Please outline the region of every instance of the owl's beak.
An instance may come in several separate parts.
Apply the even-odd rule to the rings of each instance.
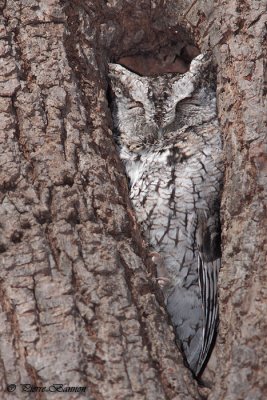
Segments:
[[[158,130],[158,137],[159,139],[162,138],[163,134],[163,130],[164,129],[160,128]]]

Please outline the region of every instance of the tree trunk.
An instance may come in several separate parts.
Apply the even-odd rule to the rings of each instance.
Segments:
[[[266,67],[263,59],[266,54],[266,1],[262,0],[252,3],[228,1],[126,0],[71,1],[0,0],[0,95],[1,157],[0,252],[1,260],[0,291],[1,323],[0,327],[1,381],[1,399],[50,399],[52,395],[59,399],[146,399],[262,399],[266,397],[266,298],[266,244],[262,238],[266,237],[266,141]],[[208,372],[214,383],[210,388],[200,387],[184,365],[182,357],[174,342],[174,334],[163,306],[162,298],[153,280],[153,271],[128,198],[127,182],[113,142],[111,117],[107,99],[107,63],[120,57],[146,52],[153,53],[178,41],[197,46],[203,51],[210,48],[217,71],[218,108],[224,140],[226,173],[222,207],[223,237],[223,265],[220,275],[220,330],[213,358],[216,371]],[[70,386],[72,394],[63,393]]]

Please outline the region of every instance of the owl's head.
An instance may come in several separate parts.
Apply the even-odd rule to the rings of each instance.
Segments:
[[[193,98],[193,96],[203,80],[203,75],[208,66],[209,62],[206,56],[200,54],[191,63],[189,71],[184,74],[167,74],[155,77],[148,77],[140,76],[130,71],[118,64],[109,64],[109,75],[111,83],[112,97],[112,110],[115,133],[118,135],[119,141],[122,145],[126,146],[129,151],[137,153],[145,148],[154,144],[164,139],[164,135],[169,133],[171,130],[176,131],[186,125],[186,112],[181,112],[179,121],[179,111],[177,106],[187,99]],[[196,107],[199,101],[203,103],[203,100],[194,98],[194,102]],[[207,103],[206,95],[202,90],[203,94],[199,97],[204,97],[204,103]],[[192,120],[192,104],[190,115]]]

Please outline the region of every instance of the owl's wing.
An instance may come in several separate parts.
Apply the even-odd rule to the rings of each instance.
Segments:
[[[200,372],[208,356],[216,331],[218,320],[218,291],[217,287],[218,275],[221,263],[220,252],[220,233],[218,225],[218,215],[213,215],[208,219],[202,215],[199,221],[199,225],[197,237],[198,251],[199,249],[198,262],[199,284],[200,287],[204,317],[203,338],[202,348],[197,369],[197,375]]]
[[[218,319],[217,282],[218,278],[218,274],[220,267],[220,258],[210,262],[204,262],[199,254],[198,266],[199,274],[199,281],[201,292],[204,317],[203,339],[202,350],[199,359],[197,370],[197,376],[202,368],[205,362],[212,344],[216,330]]]

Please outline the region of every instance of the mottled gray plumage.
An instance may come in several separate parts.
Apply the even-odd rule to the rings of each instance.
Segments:
[[[219,201],[222,178],[221,136],[216,113],[216,97],[214,89],[209,79],[209,63],[206,56],[200,55],[192,61],[189,71],[184,74],[164,75],[153,78],[141,77],[116,64],[110,64],[109,68],[113,95],[112,109],[114,124],[114,132],[117,139],[120,156],[124,163],[130,183],[130,196],[139,222],[145,236],[156,255],[154,259],[157,266],[160,284],[164,293],[167,309],[171,317],[179,343],[191,369],[197,376],[203,367],[215,333],[218,315],[217,290],[217,278],[220,265],[220,246]]]

